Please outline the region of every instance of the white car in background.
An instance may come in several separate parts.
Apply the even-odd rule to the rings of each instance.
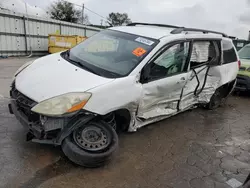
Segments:
[[[102,166],[111,156],[118,146],[118,140],[117,131],[134,131],[150,123],[156,122],[197,106],[204,106],[210,109],[217,108],[224,99],[228,96],[235,86],[237,73],[239,68],[239,59],[232,42],[225,34],[211,31],[157,24],[133,23],[127,26],[115,27],[104,30],[84,41],[70,50],[46,56],[24,65],[17,71],[10,93],[12,99],[9,105],[10,112],[15,114],[17,118],[27,129],[27,139],[36,142],[61,145],[63,151],[68,158],[79,165],[90,167]]]

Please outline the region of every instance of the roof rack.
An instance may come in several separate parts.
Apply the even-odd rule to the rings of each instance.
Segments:
[[[144,23],[134,22],[136,23],[131,23],[126,25],[129,26],[133,26],[140,25],[155,26],[161,27],[172,28],[181,28],[178,26],[170,25],[162,24],[158,24]]]
[[[171,34],[180,34],[182,32],[186,31],[201,32],[205,34],[208,33],[220,34],[221,35],[224,37],[228,37],[228,35],[224,33],[215,31],[201,29],[191,28],[179,27],[181,28],[177,28],[171,31]]]
[[[186,31],[201,32],[205,34],[208,33],[220,34],[221,35],[228,38],[228,35],[224,33],[215,31],[207,30],[203,29],[189,28],[182,27],[171,25],[162,24],[158,24],[144,23],[137,22],[133,23],[127,24],[127,26],[134,26],[139,25],[154,26],[170,28],[176,28],[170,32],[172,33],[170,34],[180,34],[182,32]]]

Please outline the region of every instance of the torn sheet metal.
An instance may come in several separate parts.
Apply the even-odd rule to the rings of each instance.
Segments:
[[[180,110],[183,110],[195,104],[202,103],[208,103],[210,100],[215,91],[218,87],[220,85],[221,75],[219,74],[213,74],[214,70],[210,69],[208,73],[208,74],[205,86],[200,94],[197,96],[194,95],[194,92],[198,84],[194,71],[193,72],[189,74],[189,78],[185,86],[184,87],[182,96],[180,104]],[[200,91],[205,80],[205,74],[207,70],[206,66],[202,66],[204,67],[197,68],[195,69],[197,73],[198,79],[200,83],[197,91]]]
[[[177,112],[177,108],[178,102],[180,99],[183,86],[184,87],[187,74],[183,73],[172,77],[169,77],[145,84],[142,87],[142,95],[138,110],[138,117],[141,118],[147,119],[164,115],[170,115],[176,112]],[[184,81],[180,82],[177,85],[177,81],[183,79],[184,77]]]
[[[132,115],[134,119],[130,127],[129,131],[135,131],[137,129],[150,123],[153,123],[167,118],[177,114],[186,110],[194,108],[196,104],[202,103],[203,104],[209,103],[212,96],[217,88],[235,79],[233,75],[237,75],[237,66],[233,70],[231,65],[226,64],[219,66],[211,67],[209,70],[205,86],[200,94],[196,97],[194,94],[195,89],[198,83],[195,75],[194,71],[190,70],[186,75],[186,81],[183,85],[183,90],[179,88],[179,84],[170,84],[175,83],[180,79],[175,77],[173,81],[161,79],[166,83],[156,82],[151,85],[149,84],[143,88],[143,92],[141,102],[138,109],[137,114]],[[198,78],[200,82],[199,90],[201,89],[204,82],[207,66],[203,66],[195,69],[198,74]],[[178,97],[179,99],[179,110],[178,107]]]
[[[142,112],[138,113],[138,117],[148,119],[158,116],[168,115],[177,112],[177,109],[178,101],[172,102],[174,101],[161,101],[147,109],[144,110],[142,114]]]

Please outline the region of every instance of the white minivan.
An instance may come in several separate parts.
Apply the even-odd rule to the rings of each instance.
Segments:
[[[197,106],[203,106],[209,109],[217,108],[221,103],[228,96],[235,86],[237,74],[240,62],[234,46],[230,38],[225,34],[212,31],[158,24],[133,23],[126,26],[115,27],[101,31],[68,51],[45,56],[23,65],[16,73],[11,88],[10,95],[12,99],[9,105],[9,109],[24,126],[27,130],[27,140],[42,143],[61,145],[63,151],[68,158],[77,164],[88,167],[95,167],[103,165],[111,156],[118,147],[117,131],[134,131],[150,123],[156,122]]]

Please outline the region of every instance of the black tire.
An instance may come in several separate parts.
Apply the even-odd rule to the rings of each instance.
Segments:
[[[220,89],[217,89],[211,98],[210,101],[206,106],[207,109],[212,110],[216,109],[217,108],[221,105],[223,98],[222,94]]]
[[[87,167],[90,168],[94,168],[102,166],[110,160],[114,152],[117,150],[118,146],[118,137],[115,130],[109,125],[102,121],[98,121],[100,122],[90,122],[86,125],[82,125],[86,127],[91,125],[92,126],[101,127],[110,133],[111,137],[111,141],[107,148],[105,148],[105,150],[99,152],[87,151],[80,147],[79,146],[73,138],[73,134],[72,134],[66,138],[65,139],[62,144],[62,149],[65,155],[73,162],[81,166]]]

